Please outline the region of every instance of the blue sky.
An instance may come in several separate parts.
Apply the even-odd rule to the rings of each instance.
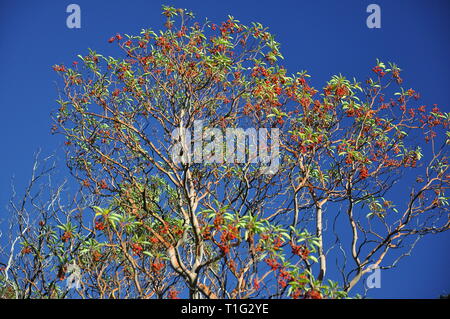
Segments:
[[[268,26],[281,46],[288,71],[308,70],[313,77],[312,83],[318,87],[334,74],[341,73],[349,77],[365,78],[377,59],[396,62],[404,71],[405,85],[418,89],[425,105],[438,104],[442,110],[449,112],[450,61],[448,57],[450,46],[449,38],[450,22],[448,18],[450,2],[446,0],[420,1],[343,0],[249,1],[181,1],[169,0],[161,1],[135,0],[95,1],[47,1],[1,0],[0,7],[0,100],[2,122],[0,126],[1,148],[3,154],[0,158],[0,208],[4,208],[10,195],[10,178],[14,175],[19,190],[29,178],[34,153],[40,146],[47,155],[61,148],[63,140],[50,134],[51,121],[50,112],[57,108],[55,82],[58,78],[51,69],[51,65],[63,63],[69,64],[89,48],[106,55],[118,53],[106,40],[117,32],[133,34],[146,27],[161,28],[163,21],[160,11],[162,3],[193,10],[201,20],[206,17],[215,22],[223,21],[229,14],[245,23],[256,21]],[[444,293],[450,293],[450,259],[448,251],[450,236],[449,232],[423,240],[418,244],[411,257],[403,260],[396,269],[382,272],[382,288],[370,291],[369,296],[379,298],[434,298]],[[381,6],[381,29],[369,29],[366,25],[366,8],[372,2]],[[81,29],[66,28],[66,8],[71,2],[81,6]]]

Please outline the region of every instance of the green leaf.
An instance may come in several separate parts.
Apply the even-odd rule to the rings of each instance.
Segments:
[[[316,264],[318,261],[318,260],[315,256],[311,255],[309,255],[309,259],[313,260]]]

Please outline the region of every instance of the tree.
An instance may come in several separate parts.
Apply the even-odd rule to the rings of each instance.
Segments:
[[[373,267],[390,268],[407,255],[422,236],[448,230],[450,223],[446,193],[449,183],[447,150],[450,114],[418,105],[419,93],[402,87],[401,69],[392,63],[377,62],[365,84],[334,75],[321,91],[311,86],[307,71],[289,75],[280,62],[279,44],[262,24],[244,25],[231,16],[220,25],[195,22],[191,12],[164,6],[165,30],[158,32],[146,28],[136,36],[116,35],[108,40],[123,50],[124,58],[106,57],[91,50],[71,67],[55,64],[54,69],[63,78],[53,132],[66,136],[67,163],[73,177],[80,183],[84,200],[76,203],[78,213],[61,209],[64,219],[43,215],[45,223],[34,236],[18,230],[23,249],[4,272],[4,289],[18,297],[65,297],[68,293],[90,298],[174,298],[179,297],[202,298],[343,298]],[[68,291],[61,280],[72,262],[81,268],[81,289]],[[327,262],[332,258],[338,261],[342,279],[335,282],[327,279]],[[236,140],[224,142],[220,131],[226,128],[235,128]],[[30,272],[18,266],[25,257],[36,261]],[[252,150],[252,138],[259,138],[258,162]],[[399,182],[410,186],[407,194],[397,196]],[[241,151],[226,160],[221,155],[236,149]],[[42,254],[42,239],[48,247],[48,254]],[[269,140],[272,145],[263,150]]]

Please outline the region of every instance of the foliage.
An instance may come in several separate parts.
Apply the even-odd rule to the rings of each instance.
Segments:
[[[108,40],[123,50],[124,58],[106,57],[92,50],[70,66],[54,65],[63,82],[53,131],[66,137],[68,166],[86,194],[94,196],[101,206],[89,202],[77,218],[66,212],[66,219],[44,216],[45,223],[37,228],[34,235],[22,234],[20,260],[33,260],[35,267],[21,269],[14,281],[6,283],[3,294],[8,298],[13,290],[18,297],[65,297],[68,293],[62,281],[65,270],[43,269],[42,263],[55,257],[61,268],[74,261],[83,269],[82,288],[69,293],[83,297],[118,298],[174,298],[178,297],[205,298],[344,298],[369,270],[372,263],[382,268],[392,268],[423,235],[445,231],[449,228],[447,187],[449,182],[447,150],[449,115],[435,106],[430,109],[417,103],[420,97],[415,90],[402,88],[401,70],[396,64],[378,61],[364,85],[341,75],[333,76],[320,91],[311,86],[307,71],[289,75],[282,65],[279,45],[265,27],[258,23],[247,26],[230,16],[222,25],[194,22],[192,12],[164,6],[165,30],[157,32],[146,28],[138,35],[116,35]],[[171,133],[176,128],[192,129],[196,120],[204,120],[204,127],[264,127],[281,129],[280,166],[276,174],[263,174],[256,163],[176,163],[170,157]],[[332,256],[339,260],[343,279],[340,283],[326,280],[327,262]],[[401,203],[393,203],[399,179],[411,187]],[[348,253],[353,261],[344,262]]]

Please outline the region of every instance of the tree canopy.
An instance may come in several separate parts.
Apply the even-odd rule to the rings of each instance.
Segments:
[[[164,6],[165,30],[143,29],[139,35],[116,35],[107,40],[122,51],[114,58],[91,50],[69,66],[56,64],[53,68],[61,78],[54,132],[65,137],[67,165],[81,189],[67,202],[59,186],[46,187],[38,192],[52,190],[39,204],[33,191],[38,179],[34,176],[23,201],[10,203],[15,222],[11,244],[0,260],[0,294],[5,297],[159,298],[344,298],[375,267],[388,270],[409,253],[422,236],[449,230],[448,191],[449,184],[448,153],[450,115],[433,106],[421,105],[418,91],[403,87],[402,71],[396,64],[377,61],[363,82],[336,74],[320,88],[314,88],[309,74],[305,70],[292,74],[283,67],[280,46],[266,27],[258,23],[245,25],[231,16],[220,24],[195,19],[190,11]],[[192,134],[200,120],[203,126],[201,148],[208,142],[215,145],[208,155],[225,154],[230,145],[212,138],[205,128],[265,129],[271,148],[257,152],[276,164],[274,172],[261,170],[261,163],[252,159],[247,149],[245,162],[213,160],[203,153],[198,162],[188,158],[176,162],[173,157],[174,131],[179,142],[197,152]],[[65,281],[72,271],[70,265],[79,266],[81,279],[78,289],[68,289]],[[45,176],[52,168],[40,171],[36,165],[35,176]],[[340,276],[330,277],[330,268],[335,266]]]

